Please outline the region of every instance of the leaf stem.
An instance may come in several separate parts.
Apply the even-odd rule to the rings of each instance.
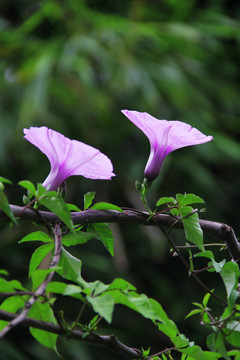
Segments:
[[[75,329],[81,318],[87,304],[86,300],[82,305],[78,314],[73,324],[72,323],[71,331],[75,330]]]
[[[147,359],[151,360],[153,357],[158,356],[165,353],[175,350],[178,351],[176,347],[170,347],[172,348],[168,348],[152,355],[146,357],[146,359]]]
[[[212,321],[211,323],[206,323],[202,321],[201,320],[201,325],[206,326],[213,326],[220,325],[223,326],[227,321],[231,319],[231,318],[234,314],[236,311],[234,310],[230,315],[223,319],[216,321],[213,320],[215,319],[211,316],[210,315],[208,311],[207,313],[209,317],[210,316],[211,317]],[[237,326],[239,324],[238,322]],[[222,324],[224,324],[222,325],[221,324]]]
[[[196,270],[192,270],[191,273],[198,274],[196,273],[200,273],[209,269],[213,268],[213,265],[210,265],[206,267],[201,269]]]
[[[151,184],[145,177],[141,185],[140,183],[138,188],[140,192],[140,196],[143,203],[145,207],[149,214],[150,215],[152,215],[152,211],[149,206],[147,201],[146,194],[147,190],[150,188]]]
[[[142,191],[141,194],[141,199],[145,207],[149,214],[150,216],[152,213],[152,211],[149,206],[146,198],[146,194],[145,191]]]

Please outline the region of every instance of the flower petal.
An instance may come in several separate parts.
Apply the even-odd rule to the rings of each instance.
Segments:
[[[195,128],[194,128],[188,124],[178,121],[168,121],[168,123],[173,124],[172,129],[169,135],[169,142],[171,149],[171,151],[173,151],[180,148],[189,146],[194,145],[202,144],[210,141],[213,140],[213,136],[207,136]]]
[[[50,190],[56,190],[64,180],[73,175],[81,175],[88,178],[95,179],[105,179],[109,180],[113,176],[114,176],[112,164],[109,158],[93,147],[76,140],[71,140],[56,131],[49,129],[46,127],[32,127],[29,129],[24,129],[25,138],[30,142],[41,150],[49,159],[51,166],[51,170],[43,185]]]
[[[144,171],[144,175],[148,180],[152,181],[157,177],[159,173],[164,160],[167,155],[168,147],[168,141],[169,133],[171,129],[172,125],[168,125],[170,126],[166,127],[165,128],[164,133],[163,131],[161,142],[154,142],[154,144],[151,144],[151,150],[149,158]]]
[[[188,146],[200,144],[211,141],[214,137],[205,135],[198,130],[185,123],[178,121],[159,120],[155,118],[147,113],[127,110],[122,110],[122,113],[140,129],[141,129],[148,138],[150,142],[151,150],[150,155],[145,170],[145,174],[146,178],[152,181],[157,177],[165,157],[171,152],[177,149]]]

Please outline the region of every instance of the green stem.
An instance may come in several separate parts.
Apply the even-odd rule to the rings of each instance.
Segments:
[[[158,356],[162,354],[167,353],[171,351],[176,351],[174,350],[178,351],[179,350],[175,347],[170,347],[172,348],[168,348],[152,355],[145,358],[151,360],[153,357]]]
[[[95,327],[99,324],[102,319],[102,316],[99,316],[98,318],[94,323],[91,328],[94,330]]]
[[[152,212],[147,202],[147,201],[145,193],[141,192],[141,199],[145,207],[149,214],[150,216],[152,213]]]
[[[85,302],[84,301],[83,305],[82,305],[80,310],[75,321],[74,322],[71,328],[71,331],[75,330],[76,327],[80,320],[85,308],[87,303]]]
[[[141,199],[145,207],[149,214],[150,215],[152,215],[152,211],[149,206],[146,198],[146,193],[149,188],[150,188],[151,184],[145,177],[141,185],[140,193]]]

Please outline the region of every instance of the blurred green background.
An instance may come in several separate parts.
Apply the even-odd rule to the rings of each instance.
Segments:
[[[24,127],[45,125],[62,133],[66,136],[79,140],[98,148],[112,160],[116,177],[111,181],[96,181],[75,177],[68,179],[68,201],[82,207],[84,192],[97,191],[97,200],[112,202],[120,206],[143,208],[133,184],[136,179],[142,180],[144,168],[149,154],[149,144],[146,136],[121,114],[120,109],[145,111],[160,119],[179,120],[189,123],[207,135],[213,135],[215,141],[202,145],[178,150],[167,157],[160,175],[149,193],[149,204],[154,204],[160,196],[171,196],[179,192],[195,193],[206,200],[207,211],[202,217],[227,223],[239,233],[239,217],[238,213],[240,170],[240,102],[239,98],[240,80],[239,64],[240,56],[240,4],[236,1],[214,0],[210,1],[184,0],[49,0],[43,1],[17,0],[2,0],[0,6],[0,175],[12,179],[16,186],[7,186],[6,192],[11,202],[21,205],[23,192],[16,184],[19,180],[28,179],[35,183],[44,181],[49,171],[49,162],[41,152],[22,138]],[[165,240],[157,229],[140,227],[133,225],[113,225],[112,229],[115,237],[115,256],[113,261],[99,243],[95,241],[72,251],[83,260],[83,274],[88,281],[98,279],[109,283],[115,277],[122,277],[131,282],[141,291],[158,300],[184,333],[201,345],[205,343],[206,329],[201,329],[197,318],[183,320],[190,308],[192,301],[200,301],[204,294],[191,280],[179,260],[170,256]],[[114,332],[130,346],[147,348],[152,345],[152,351],[161,351],[170,344],[159,335],[152,324],[129,311],[119,308],[114,317],[113,330],[104,323],[101,331],[106,334]],[[13,277],[27,283],[27,265],[34,247],[30,245],[18,245],[17,241],[35,227],[25,224],[12,228],[1,224],[0,267],[8,270]],[[27,330],[18,328],[2,343],[0,359],[58,359],[53,353],[40,347]],[[64,359],[96,360],[101,359],[123,359],[122,355],[113,354],[104,349],[60,340],[59,347]],[[78,304],[68,302],[67,315],[71,320]],[[207,279],[209,286],[216,286],[215,276],[207,274],[202,279]],[[177,231],[173,237],[176,242],[183,242],[182,233]],[[57,302],[60,307],[64,299]],[[220,290],[225,292],[220,282]]]

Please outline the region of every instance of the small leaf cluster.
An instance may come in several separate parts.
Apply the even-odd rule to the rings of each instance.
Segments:
[[[200,315],[201,319],[201,323],[203,326],[211,328],[212,332],[207,339],[207,345],[209,350],[221,353],[224,359],[230,360],[230,356],[235,354],[233,351],[227,351],[227,343],[234,347],[239,347],[240,341],[240,304],[238,304],[239,294],[239,283],[240,273],[238,264],[232,261],[226,261],[226,259],[219,261],[216,260],[212,251],[206,250],[207,251],[195,253],[193,257],[191,253],[192,264],[191,270],[192,274],[198,271],[194,269],[194,263],[193,259],[200,258],[206,258],[208,261],[207,266],[204,270],[212,273],[214,272],[219,275],[222,280],[225,289],[226,299],[222,299],[223,309],[221,315],[213,316],[213,311],[208,305],[210,298],[213,303],[213,296],[216,290],[212,290],[204,296],[202,303],[194,302],[195,308],[189,312],[189,314],[185,317],[188,318],[194,315]]]
[[[176,194],[176,198],[172,197],[163,197],[158,200],[156,204],[157,208],[163,205],[167,205],[167,208],[161,211],[161,213],[169,213],[177,219],[177,220],[182,221],[184,229],[186,240],[198,246],[200,250],[204,251],[203,240],[203,233],[199,223],[198,209],[194,209],[191,205],[196,204],[200,204],[204,203],[204,200],[198,196],[193,194]],[[156,210],[153,212],[155,213],[158,211]]]
[[[4,183],[8,184],[12,184],[13,183],[9,180],[3,177],[0,177],[0,208],[6,215],[9,219],[10,219],[11,223],[17,224],[17,221],[13,214],[9,205],[9,203],[7,197],[4,192]]]

